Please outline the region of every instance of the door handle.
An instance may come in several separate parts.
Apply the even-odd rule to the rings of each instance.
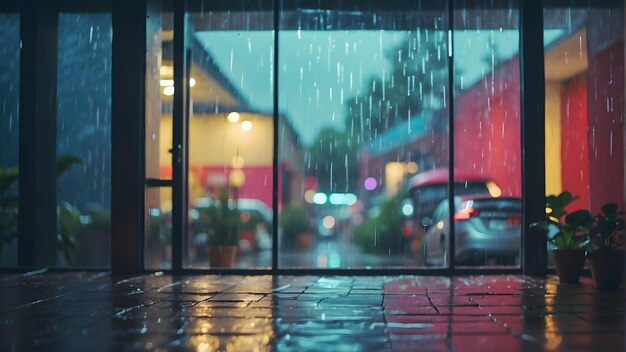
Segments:
[[[176,163],[181,164],[182,162],[182,145],[180,144],[179,143],[176,147],[176,153],[174,156],[174,148],[172,148],[168,149],[168,153],[172,154]]]

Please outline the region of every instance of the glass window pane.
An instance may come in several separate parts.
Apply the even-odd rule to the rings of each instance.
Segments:
[[[172,128],[173,76],[173,12],[162,11],[162,0],[150,0],[148,4],[148,12],[146,26],[147,33],[146,80],[146,133],[145,147],[146,179],[172,180],[172,156],[171,152],[173,135]],[[145,201],[146,214],[145,241],[145,255],[144,259],[145,267],[152,270],[171,268],[171,231],[172,189],[167,187],[153,187],[147,186]]]
[[[605,203],[616,203],[622,210],[625,204],[624,151],[625,142],[624,119],[624,2],[616,2],[609,6],[599,6],[595,1],[573,1],[567,8],[554,1],[545,1],[544,26],[546,105],[545,122],[546,126],[546,195],[568,191],[578,197],[564,209],[570,212],[580,209],[587,209],[597,215]],[[548,249],[554,249],[556,245],[548,243]],[[554,236],[554,230],[548,236]]]
[[[172,120],[171,115],[173,96],[173,13],[161,11],[161,0],[153,0],[149,2],[146,27],[147,33],[147,41],[146,104],[146,178],[161,179],[171,179],[172,153],[168,150],[172,149]]]
[[[343,8],[340,2],[330,10],[309,7],[302,2],[285,5],[281,18],[278,94],[280,117],[279,143],[280,177],[280,266],[286,268],[370,268],[415,267],[424,265],[424,229],[420,223],[447,194],[448,140],[448,44],[445,2],[417,1],[406,4],[406,8],[378,9],[365,4],[360,8]],[[443,169],[443,178],[430,190],[414,190],[414,176],[433,170],[438,173]]]
[[[191,101],[189,123],[189,224],[184,255],[185,267],[213,267],[266,268],[271,266],[272,230],[273,121],[272,75],[273,59],[273,32],[265,25],[272,22],[273,16],[271,12],[248,11],[244,2],[242,12],[212,11],[206,6],[189,14],[191,62],[189,82]],[[234,252],[234,263],[229,262]]]
[[[19,118],[18,114],[19,102],[20,42],[20,27],[19,14],[0,14],[0,186],[0,267],[17,266],[17,247],[18,189],[17,185],[19,157]]]
[[[146,207],[145,246],[144,265],[147,270],[171,269],[172,263],[172,249],[171,245],[172,227],[172,220],[171,216],[172,204],[172,189],[169,187],[151,187],[146,189]]]
[[[67,170],[60,173],[58,181],[58,265],[82,267],[108,267],[110,263],[111,132],[111,49],[112,31],[110,14],[60,13],[58,27],[57,102],[57,162],[68,166]]]
[[[453,219],[455,226],[455,252],[454,257],[456,266],[519,266],[521,238],[521,141],[519,55],[519,17],[517,1],[499,2],[495,4],[490,1],[459,1],[455,10],[454,55],[455,77],[454,116],[454,149],[455,209]],[[443,234],[447,230],[450,219],[443,219]]]

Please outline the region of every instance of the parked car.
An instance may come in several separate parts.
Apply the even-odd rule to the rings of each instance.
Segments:
[[[521,237],[521,199],[509,197],[495,198],[488,195],[474,195],[455,197],[455,251],[454,257],[456,265],[479,265],[500,264],[512,265],[518,263]],[[437,206],[432,217],[424,219],[428,227],[424,240],[424,257],[426,266],[443,266],[447,265],[449,249],[450,223],[449,208],[448,200],[444,200]]]
[[[419,173],[409,181],[407,197],[402,203],[400,211],[404,216],[404,222],[402,228],[402,235],[407,241],[412,242],[411,247],[415,253],[422,249],[422,241],[426,230],[425,219],[431,216],[436,208],[443,200],[448,199],[449,171],[445,168],[440,168]],[[472,172],[455,170],[454,192],[456,196],[472,194],[489,194],[494,197],[501,196],[501,190],[494,181],[482,175]]]

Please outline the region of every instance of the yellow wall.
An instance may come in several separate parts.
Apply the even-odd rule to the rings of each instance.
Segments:
[[[190,167],[199,166],[231,166],[234,157],[238,155],[243,158],[244,167],[257,166],[272,166],[273,128],[272,116],[256,114],[241,113],[239,123],[230,123],[227,119],[227,114],[196,114],[190,119],[189,138],[189,163]],[[168,151],[172,145],[172,115],[163,115],[161,120],[160,139],[160,167],[171,167],[171,159]],[[248,132],[241,130],[241,121],[252,121],[252,129]]]
[[[557,194],[562,191],[561,172],[561,131],[560,122],[561,110],[560,99],[561,87],[558,82],[546,82],[545,121],[545,139],[546,143],[545,150],[545,163],[546,195],[553,194]]]

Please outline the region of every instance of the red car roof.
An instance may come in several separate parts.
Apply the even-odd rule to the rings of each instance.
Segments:
[[[439,168],[426,171],[418,174],[411,179],[410,184],[410,188],[421,187],[436,184],[446,184],[449,180],[449,170],[446,168]],[[456,181],[485,181],[490,179],[472,171],[459,170],[454,170],[454,177]]]

